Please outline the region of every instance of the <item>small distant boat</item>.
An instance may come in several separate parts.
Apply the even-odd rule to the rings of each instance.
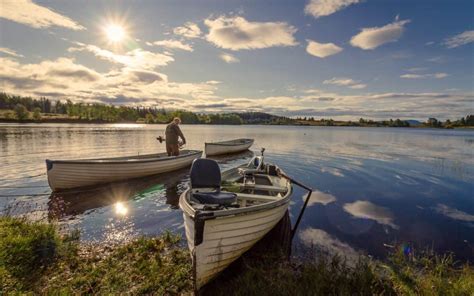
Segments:
[[[253,144],[255,140],[243,138],[241,139],[237,139],[226,141],[219,142],[205,143],[205,150],[206,156],[220,155],[240,152],[249,149]]]
[[[48,181],[50,187],[54,191],[90,186],[152,175],[169,172],[190,166],[193,161],[202,156],[202,151],[194,150],[182,150],[179,156],[168,156],[166,153],[108,158],[70,160],[46,160]]]
[[[191,185],[180,197],[179,205],[183,212],[186,236],[188,244],[192,257],[195,289],[197,290],[217,276],[224,269],[248,250],[266,234],[281,220],[288,208],[292,187],[290,181],[281,176],[281,171],[276,165],[263,163],[263,156],[255,156],[249,163],[233,168],[222,173],[214,160],[208,159],[198,159],[193,162],[190,175]]]

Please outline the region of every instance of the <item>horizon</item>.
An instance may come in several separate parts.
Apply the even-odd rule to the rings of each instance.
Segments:
[[[15,95],[78,102],[177,109],[203,113],[262,112],[280,116],[326,118],[355,121],[360,118],[378,120],[393,118],[424,121],[431,117],[441,120],[461,118],[473,113],[474,91],[474,62],[473,55],[474,27],[472,21],[474,2],[470,1],[378,1],[342,0],[278,1],[271,4],[241,2],[183,1],[178,4],[173,1],[122,1],[108,2],[2,0],[0,14],[0,91]]]

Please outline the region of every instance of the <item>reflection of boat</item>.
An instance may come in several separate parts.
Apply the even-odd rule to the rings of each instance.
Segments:
[[[48,182],[50,186],[54,191],[88,186],[141,177],[174,171],[189,166],[193,160],[201,156],[202,151],[190,150],[183,150],[179,156],[168,156],[164,153],[145,155],[110,158],[75,160],[46,160],[47,168]]]
[[[133,199],[137,200],[144,199],[159,195],[166,199],[166,204],[169,204],[171,208],[177,208],[179,199],[178,186],[184,182],[189,171],[185,168],[169,174],[150,176],[143,178],[126,181],[111,183],[94,187],[86,190],[81,190],[54,192],[52,193],[48,202],[48,215],[50,219],[60,219],[67,216],[79,215],[89,210],[112,205],[116,203]]]
[[[181,195],[179,203],[182,210],[185,224],[187,241],[192,255],[195,286],[197,290],[211,280],[230,264],[248,250],[278,223],[288,208],[292,188],[290,182],[278,174],[279,170],[277,166],[263,163],[263,156],[256,156],[249,163],[231,169],[221,173],[216,162],[209,159],[201,159],[194,161],[191,171],[191,187]]]
[[[251,147],[254,141],[253,139],[246,139],[238,139],[226,141],[209,143],[205,143],[205,150],[206,156],[217,155],[227,154],[240,152],[246,150]]]

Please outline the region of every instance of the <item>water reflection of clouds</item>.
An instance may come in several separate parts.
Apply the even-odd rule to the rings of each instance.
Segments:
[[[454,208],[452,208],[444,204],[437,204],[435,211],[445,216],[455,220],[467,222],[474,222],[474,215],[469,214]]]
[[[340,177],[344,177],[344,174],[341,172],[342,171],[336,168],[322,168],[320,169],[322,173],[328,173],[335,176]]]
[[[392,212],[388,209],[384,207],[378,206],[368,201],[360,201],[360,200],[352,203],[348,203],[343,206],[344,210],[355,217],[373,220],[381,224],[387,225],[395,229],[400,228],[393,222],[394,218]]]
[[[307,247],[320,249],[323,251],[327,252],[332,255],[338,255],[343,256],[349,259],[352,258],[357,258],[359,255],[357,251],[347,244],[333,237],[326,232],[320,229],[314,228],[306,228],[299,233],[299,237],[303,243]]]
[[[336,201],[336,197],[333,195],[316,190],[313,190],[313,191],[308,202],[308,206],[310,206],[320,203],[318,204],[326,205],[332,202]],[[306,194],[302,196],[303,201],[307,200],[306,199]]]

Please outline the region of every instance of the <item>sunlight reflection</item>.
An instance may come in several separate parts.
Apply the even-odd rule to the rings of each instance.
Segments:
[[[144,128],[145,126],[146,125],[142,124],[126,123],[118,123],[116,124],[112,124],[112,127],[115,128]]]
[[[118,202],[114,204],[115,213],[119,215],[124,216],[128,213],[128,209],[122,202]]]

